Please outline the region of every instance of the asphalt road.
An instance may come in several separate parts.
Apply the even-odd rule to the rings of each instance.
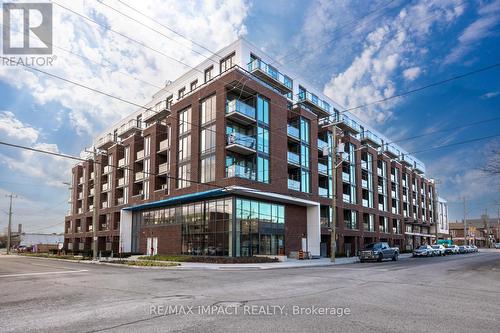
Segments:
[[[24,257],[0,256],[0,332],[144,332],[278,332],[498,332],[500,327],[500,251],[475,254],[428,258],[410,258],[392,262],[339,265],[334,267],[264,270],[253,269],[217,270],[157,270],[84,264]]]

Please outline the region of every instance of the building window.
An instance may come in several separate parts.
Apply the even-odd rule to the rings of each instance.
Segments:
[[[363,221],[364,231],[374,232],[375,230],[374,220],[374,216],[373,214],[363,213]]]
[[[268,183],[269,183],[269,159],[258,155],[257,160],[257,168],[258,172],[257,175],[257,180],[261,182]]]
[[[216,137],[215,124],[202,128],[202,129],[200,133],[200,151],[201,155],[204,155],[215,152],[216,144]]]
[[[196,81],[191,82],[190,86],[190,90],[192,91],[196,89],[197,88],[198,80],[194,80]]]
[[[173,95],[169,95],[171,96],[167,97],[166,102],[166,106],[168,110],[170,110],[172,106],[173,102]]]
[[[185,188],[190,186],[190,164],[185,164],[178,167],[178,169],[177,188]]]
[[[380,216],[379,219],[379,232],[385,233],[389,233],[388,218],[386,217]]]
[[[208,68],[207,68],[204,73],[204,77],[205,81],[206,82],[210,81],[213,77],[213,66],[212,66]]]
[[[285,250],[284,248],[285,242],[284,235],[285,213],[285,207],[282,205],[237,198],[236,203],[236,256],[242,256],[265,255],[283,255]]]
[[[184,97],[185,93],[185,87],[184,87],[178,90],[178,99],[180,99]]]
[[[191,153],[191,137],[192,136],[188,135],[179,139],[179,143],[178,160],[179,163],[184,162],[190,159]]]
[[[234,53],[225,58],[220,61],[220,73],[222,73],[228,70],[232,67],[234,66],[235,55]]]
[[[201,159],[201,179],[200,179],[202,183],[210,182],[215,180],[215,164],[216,158],[215,154],[214,154],[207,157]]]
[[[191,129],[191,108],[188,108],[184,110],[178,113],[178,120],[179,136],[188,133]]]
[[[205,99],[201,102],[201,124],[202,126],[211,122],[215,121],[216,117],[216,95],[211,96]]]
[[[356,230],[358,229],[357,224],[357,213],[356,211],[344,209],[343,214],[344,212],[344,222],[345,226],[347,229]]]

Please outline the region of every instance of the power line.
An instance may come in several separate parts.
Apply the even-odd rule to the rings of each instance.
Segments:
[[[430,84],[413,89],[385,98],[366,103],[355,107],[344,109],[338,113],[344,113],[362,108],[376,104],[378,104],[390,100],[401,97],[433,87],[466,77],[498,67],[500,63],[496,63],[491,65],[490,65],[471,71],[458,75],[439,81],[431,83]]]

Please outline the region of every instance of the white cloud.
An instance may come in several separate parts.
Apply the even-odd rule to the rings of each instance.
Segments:
[[[57,57],[53,67],[44,67],[40,69],[76,81],[101,91],[128,99],[138,104],[145,104],[158,89],[143,82],[147,81],[156,86],[162,86],[167,79],[173,80],[189,68],[183,66],[157,53],[120,36],[97,26],[54,4],[53,9],[53,35],[54,53]],[[156,0],[147,2],[127,2],[142,12],[167,26],[215,51],[247,32],[243,21],[247,15],[249,6],[244,0],[204,1],[162,1]],[[0,79],[16,88],[30,91],[37,102],[43,105],[53,102],[59,103],[69,110],[69,117],[72,126],[78,133],[93,136],[103,128],[115,122],[135,109],[131,106],[40,73],[31,72],[19,67],[0,66]],[[196,46],[155,23],[148,20],[119,3],[106,1],[110,5],[173,38],[169,39],[156,33],[96,2],[61,0],[62,5],[106,24],[113,29],[190,65],[196,64],[203,58],[190,50]],[[58,47],[89,57],[94,63],[72,54],[62,51]],[[106,64],[109,68],[98,66],[94,62]],[[131,75],[141,80],[134,80]]]
[[[392,97],[396,91],[399,68],[408,68],[402,73],[407,80],[412,80],[419,76],[423,70],[420,64],[414,63],[427,54],[426,43],[431,36],[433,28],[443,26],[454,20],[464,12],[457,1],[430,1],[422,0],[415,4],[401,9],[397,15],[379,20],[379,24],[372,30],[362,42],[363,47],[350,63],[345,70],[332,76],[324,88],[324,93],[348,109],[386,98]],[[399,101],[395,99],[385,102],[352,111],[362,120],[370,123],[377,122],[383,122],[393,115],[391,110]]]
[[[484,94],[481,96],[479,97],[482,99],[488,99],[496,97],[496,96],[500,95],[500,91],[492,91],[494,92],[489,92]]]
[[[0,113],[0,134],[13,139],[24,142],[33,143],[37,141],[40,134],[38,130],[33,127],[29,125],[24,124],[19,120],[15,116],[12,112],[8,111],[4,111]]]
[[[408,68],[403,71],[403,76],[404,76],[406,80],[411,81],[415,80],[421,73],[422,72],[420,67],[416,66],[414,67]]]
[[[493,1],[494,2],[480,6],[478,11],[479,17],[464,29],[458,38],[458,43],[446,57],[443,64],[450,64],[458,62],[474,48],[478,42],[494,34],[494,29],[500,22],[500,0]]]

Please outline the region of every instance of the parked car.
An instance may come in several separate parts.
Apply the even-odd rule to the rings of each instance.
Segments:
[[[460,254],[464,254],[467,253],[467,249],[466,246],[462,245],[463,246],[459,246],[459,252]]]
[[[496,243],[495,246],[496,249],[500,249],[500,243]]]
[[[359,258],[360,262],[371,261],[381,261],[384,259],[392,259],[393,261],[397,261],[399,257],[399,248],[395,247],[391,248],[386,242],[379,242],[375,243],[371,243],[366,245],[364,250],[360,254]]]
[[[432,245],[433,251],[434,249],[434,254],[440,256],[444,256],[446,254],[445,251],[445,247],[442,245]]]
[[[456,245],[450,245],[448,246],[447,246],[445,250],[445,254],[459,254],[459,247]]]
[[[422,245],[415,249],[412,254],[414,256],[412,257],[422,256],[431,257],[429,256],[434,256],[434,250],[431,246],[427,245]]]
[[[470,245],[466,245],[467,253],[472,253],[473,251],[472,247]]]
[[[471,247],[472,252],[478,252],[478,250],[477,246],[473,245],[469,246]]]

